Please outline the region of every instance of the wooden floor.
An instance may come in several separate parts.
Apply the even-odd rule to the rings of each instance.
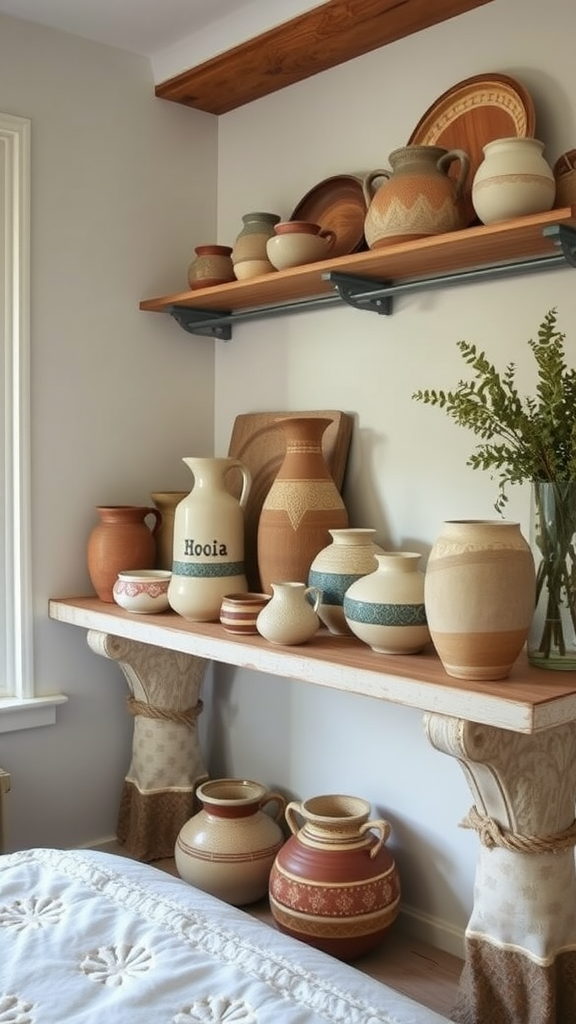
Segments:
[[[355,967],[423,1005],[448,1017],[455,1003],[462,963],[459,958],[430,946],[408,935],[396,925],[379,948],[354,962]],[[243,907],[244,911],[274,926],[267,899],[255,904]],[[155,867],[177,876],[174,860],[171,858],[154,862]],[[123,854],[122,846],[109,843],[105,848],[109,852]]]

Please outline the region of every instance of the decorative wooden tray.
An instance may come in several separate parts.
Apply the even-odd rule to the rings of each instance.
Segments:
[[[464,192],[468,225],[477,221],[470,196],[474,176],[484,156],[483,147],[493,139],[511,137],[533,137],[535,128],[535,114],[532,99],[523,85],[515,79],[501,73],[489,73],[471,77],[456,84],[440,96],[423,115],[410,136],[407,144],[436,145],[449,149],[463,149],[470,157],[470,169]],[[449,172],[457,173],[457,166]]]

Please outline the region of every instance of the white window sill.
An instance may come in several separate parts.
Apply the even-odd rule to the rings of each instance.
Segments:
[[[22,699],[10,697],[0,698],[0,733],[21,730],[55,724],[56,718],[56,706],[65,703],[68,698],[63,694],[54,694],[54,695]]]

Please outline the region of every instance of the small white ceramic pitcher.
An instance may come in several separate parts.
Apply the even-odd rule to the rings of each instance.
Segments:
[[[315,587],[299,582],[271,583],[272,597],[268,604],[259,614],[256,621],[257,632],[272,643],[284,645],[296,645],[304,643],[316,633],[321,623],[317,614],[321,598],[321,591]],[[312,604],[308,599],[309,594],[313,599]]]

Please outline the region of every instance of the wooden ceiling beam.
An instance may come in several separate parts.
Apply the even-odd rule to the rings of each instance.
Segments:
[[[157,97],[218,115],[222,114],[378,48],[493,1],[489,0],[328,0],[328,2],[208,60],[156,86],[155,93]]]

